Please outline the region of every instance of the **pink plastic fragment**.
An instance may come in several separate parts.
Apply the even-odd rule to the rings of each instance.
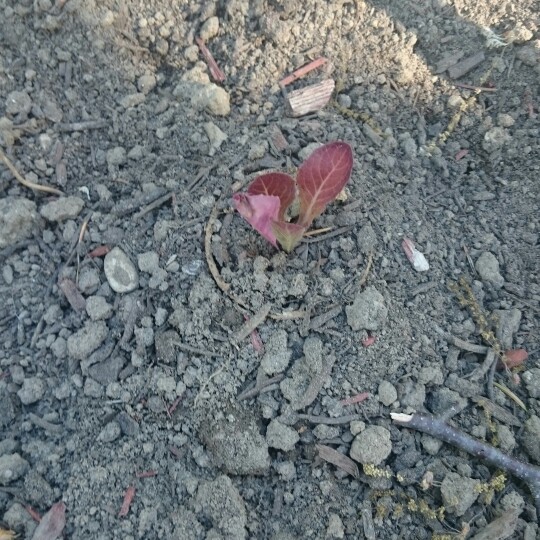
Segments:
[[[362,339],[362,345],[367,348],[368,347],[372,346],[376,341],[376,336],[371,335],[373,336],[369,336],[366,338]]]
[[[343,406],[351,405],[363,402],[364,401],[369,398],[370,395],[369,392],[363,392],[342,400],[341,399],[340,404]]]
[[[409,238],[405,237],[402,242],[402,247],[407,257],[416,271],[421,272],[429,270],[429,264],[424,255],[419,251],[415,247],[413,242]]]

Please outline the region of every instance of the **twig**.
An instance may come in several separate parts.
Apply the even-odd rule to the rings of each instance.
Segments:
[[[336,425],[346,424],[356,420],[359,420],[362,416],[358,414],[347,415],[339,417],[334,418],[315,415],[303,414],[299,414],[296,416],[297,420],[304,420],[308,422],[313,424]]]
[[[434,417],[418,413],[411,415],[399,413],[391,413],[391,418],[399,425],[420,431],[454,446],[492,464],[525,482],[528,486],[534,498],[536,509],[540,514],[540,468],[531,464],[523,462],[486,443],[482,442]]]
[[[225,79],[225,75],[218,65],[210,51],[205,44],[204,40],[200,37],[196,37],[195,40],[200,50],[208,65],[211,74],[213,78],[216,82],[223,82]]]
[[[50,193],[61,196],[64,195],[62,191],[52,187],[47,186],[43,186],[30,181],[23,177],[14,166],[6,155],[0,147],[0,159],[6,166],[10,171],[18,182],[28,188],[43,192]]]
[[[455,82],[454,81],[454,86],[479,92],[496,92],[497,90],[498,89],[492,87],[476,86],[463,83]]]
[[[525,411],[527,411],[527,409],[524,403],[523,402],[517,395],[504,385],[496,382],[493,382],[494,386],[501,390],[505,395],[511,399],[519,406]]]
[[[484,377],[488,373],[492,366],[494,362],[497,363],[498,359],[495,354],[495,352],[491,349],[489,349],[483,362],[481,366],[475,368],[470,377],[470,381],[478,381]]]
[[[240,401],[254,397],[260,393],[266,392],[271,387],[282,381],[284,377],[283,373],[275,376],[268,379],[261,383],[256,385],[250,389],[243,392],[237,397],[237,401]]]
[[[169,192],[148,205],[133,216],[134,220],[137,220],[160,206],[171,198],[172,198],[175,193]]]
[[[80,122],[68,123],[61,123],[56,126],[59,131],[69,132],[76,131],[82,131],[95,129],[99,129],[107,127],[107,121],[103,119],[99,119],[97,120],[93,120]]]
[[[270,313],[271,305],[270,303],[266,303],[251,317],[247,320],[241,328],[232,336],[231,341],[234,343],[239,343],[247,337],[260,325],[264,322]]]
[[[33,413],[29,413],[28,417],[33,424],[46,430],[52,433],[56,433],[57,434],[65,432],[61,425],[51,423],[45,420],[37,415]]]
[[[230,285],[222,279],[212,254],[211,243],[214,224],[217,218],[219,211],[217,205],[215,205],[212,210],[205,228],[205,256],[209,270],[218,288],[224,293],[236,304],[244,309],[249,310],[249,308],[244,302],[229,291]]]
[[[463,350],[474,353],[481,354],[487,354],[489,347],[481,345],[473,344],[456,337],[446,332],[435,324],[434,328],[437,333],[444,339],[451,344]]]
[[[358,287],[359,288],[363,287],[364,285],[367,281],[372,265],[374,256],[374,252],[370,250],[366,267],[363,272],[359,282]]]
[[[279,82],[280,87],[284,87],[302,77],[313,70],[326,64],[328,60],[324,57],[320,57],[297,69],[287,76],[280,81]]]
[[[320,242],[340,235],[343,233],[349,232],[352,228],[351,226],[344,226],[330,232],[326,234],[313,238],[304,238],[301,243],[307,243],[307,244]]]
[[[135,495],[135,487],[131,485],[126,490],[122,504],[119,512],[118,517],[124,517],[128,514],[130,506]]]
[[[494,390],[493,388],[494,384],[494,379],[497,366],[499,358],[495,356],[489,369],[488,374],[486,385],[486,391],[489,398],[492,402],[494,399]]]
[[[172,344],[185,352],[187,352],[198,355],[202,356],[211,357],[219,357],[222,355],[213,352],[201,349],[196,348],[191,346],[177,341],[173,341]]]

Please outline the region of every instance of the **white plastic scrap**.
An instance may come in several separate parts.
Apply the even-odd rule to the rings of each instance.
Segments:
[[[424,255],[419,251],[415,248],[414,244],[411,240],[406,237],[405,236],[402,242],[402,247],[407,257],[416,271],[421,272],[429,270],[429,264]]]

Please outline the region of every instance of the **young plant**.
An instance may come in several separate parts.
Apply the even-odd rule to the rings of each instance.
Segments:
[[[247,222],[275,247],[279,246],[287,252],[292,251],[298,244],[312,223],[339,194],[350,178],[353,162],[352,148],[346,142],[331,142],[317,149],[305,160],[299,168],[295,179],[286,173],[276,172],[266,173],[259,176],[251,183],[245,193],[237,193],[233,195],[233,203],[236,209]],[[298,202],[299,212],[295,221],[288,220],[288,209]]]

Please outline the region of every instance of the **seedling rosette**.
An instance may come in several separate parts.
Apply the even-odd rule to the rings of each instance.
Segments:
[[[314,151],[302,164],[297,171],[296,180],[288,174],[280,172],[271,172],[260,175],[250,184],[246,192],[233,194],[233,204],[242,217],[269,242],[276,247],[280,247],[287,252],[291,252],[298,244],[315,219],[324,212],[328,204],[335,200],[350,178],[353,164],[352,148],[346,143],[338,141],[326,144]],[[295,221],[288,220],[288,210],[297,202],[300,211]]]

